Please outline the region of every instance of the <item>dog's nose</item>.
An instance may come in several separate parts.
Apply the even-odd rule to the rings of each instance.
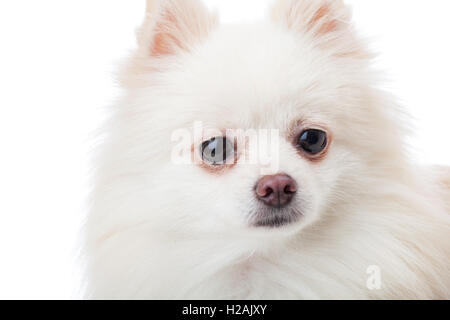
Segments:
[[[258,199],[260,200],[268,206],[277,208],[281,208],[291,202],[297,190],[297,185],[294,179],[289,176],[285,174],[278,174],[276,175],[265,176],[258,181],[255,191]]]

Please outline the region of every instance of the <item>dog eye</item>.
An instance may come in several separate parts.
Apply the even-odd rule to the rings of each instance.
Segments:
[[[327,134],[323,131],[315,129],[310,129],[302,132],[302,133],[299,137],[297,142],[298,146],[306,152],[313,155],[317,155],[325,149],[327,145]]]
[[[201,146],[201,152],[203,161],[215,166],[224,165],[228,159],[234,155],[234,144],[230,140],[225,137],[215,137],[210,140],[203,142]]]

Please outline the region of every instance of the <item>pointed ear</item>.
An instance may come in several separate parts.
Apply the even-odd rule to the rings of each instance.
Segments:
[[[203,4],[198,0],[147,0],[146,16],[143,23],[137,32],[138,48],[130,58],[123,64],[118,76],[122,85],[126,87],[144,87],[150,84],[147,75],[156,71],[164,69],[167,64],[160,59],[174,56],[181,52],[190,52],[198,44],[207,37],[217,24],[217,20],[216,15],[211,14]]]
[[[290,29],[294,31],[311,37],[316,44],[320,47],[334,50],[334,54],[340,56],[367,57],[368,55],[362,45],[355,35],[351,21],[352,16],[350,8],[345,5],[342,0],[278,0],[272,11],[272,17],[276,22],[286,26]]]
[[[138,33],[138,41],[141,51],[151,56],[158,57],[175,54],[180,51],[189,51],[198,43],[207,36],[216,24],[216,19],[199,0],[147,0],[147,11],[144,23]]]

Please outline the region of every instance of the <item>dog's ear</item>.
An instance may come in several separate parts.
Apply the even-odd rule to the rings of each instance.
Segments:
[[[180,51],[190,51],[193,46],[206,37],[216,24],[216,19],[199,0],[147,0],[147,8],[146,17],[143,25],[138,32],[138,40],[141,51],[151,57],[158,57],[175,54]]]
[[[340,56],[365,57],[369,56],[355,34],[351,20],[352,17],[350,8],[344,4],[342,0],[278,0],[272,10],[272,16],[275,21],[285,26],[294,31],[311,37],[318,46],[333,50],[334,54]]]
[[[130,59],[123,65],[119,75],[119,79],[123,86],[130,87],[142,87],[148,85],[148,79],[147,75],[164,68],[168,65],[169,61],[161,61],[165,59],[173,57],[182,52],[191,52],[195,46],[205,39],[217,24],[217,20],[216,15],[210,13],[206,7],[198,0],[147,0],[147,5],[145,18],[142,25],[137,32],[138,48]]]

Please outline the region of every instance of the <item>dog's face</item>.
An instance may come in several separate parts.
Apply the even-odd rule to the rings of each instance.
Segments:
[[[187,227],[192,232],[230,232],[234,234],[292,234],[333,212],[334,207],[350,203],[358,188],[369,188],[370,181],[365,178],[371,170],[371,158],[394,156],[400,148],[396,131],[379,108],[371,85],[366,52],[351,30],[347,9],[338,1],[279,1],[269,22],[256,25],[227,27],[219,26],[206,10],[195,1],[167,1],[160,7],[150,7],[160,13],[144,26],[140,34],[140,50],[127,73],[129,89],[129,110],[124,112],[123,121],[129,130],[126,139],[135,168],[145,176],[143,202],[139,204],[147,214],[158,216],[157,222],[174,229]],[[177,157],[181,155],[190,162],[181,164]]]

